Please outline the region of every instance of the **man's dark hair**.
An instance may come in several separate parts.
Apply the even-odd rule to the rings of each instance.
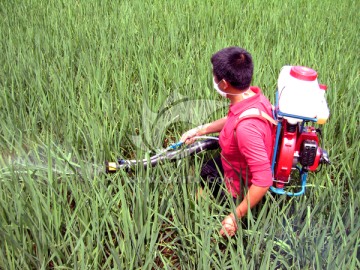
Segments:
[[[211,58],[211,62],[213,66],[213,73],[219,81],[224,79],[228,82],[234,87],[240,90],[245,90],[250,86],[252,78],[253,72],[253,65],[252,58],[249,52],[244,49],[237,47],[229,47],[221,50],[215,53]]]

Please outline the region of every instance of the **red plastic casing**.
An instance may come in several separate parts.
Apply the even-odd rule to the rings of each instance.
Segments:
[[[278,161],[275,170],[275,179],[280,181],[287,182],[291,173],[293,162],[296,145],[297,137],[297,129],[293,132],[286,131],[286,121],[284,124],[281,144],[279,146],[279,152]],[[276,188],[280,188],[284,187],[284,183],[276,183]]]
[[[281,182],[288,182],[294,163],[295,153],[300,153],[302,143],[306,140],[311,140],[316,142],[317,146],[317,151],[314,163],[313,165],[308,167],[308,171],[315,171],[319,164],[321,156],[321,149],[319,146],[319,140],[316,131],[314,127],[305,127],[300,134],[297,129],[293,132],[287,131],[287,121],[284,124],[281,142],[279,146],[278,161],[276,165],[275,170],[274,178],[277,180],[282,181],[280,182],[276,182],[276,188],[283,188],[285,184]]]

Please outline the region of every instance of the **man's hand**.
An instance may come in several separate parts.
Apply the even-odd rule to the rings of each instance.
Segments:
[[[263,197],[266,193],[269,187],[261,187],[253,185],[249,188],[249,190],[247,194],[243,200],[237,207],[235,212],[237,216],[238,219],[241,219],[247,213],[248,209],[254,207]],[[232,236],[234,235],[237,229],[237,225],[235,217],[233,213],[232,213],[226,217],[222,222],[222,228],[219,233],[223,236],[228,236],[226,235]]]
[[[190,144],[194,143],[196,139],[193,137],[201,135],[199,132],[202,128],[204,126],[198,126],[184,133],[181,137],[180,141],[186,144]]]
[[[202,136],[207,134],[220,132],[225,124],[226,120],[227,120],[227,116],[220,119],[214,121],[210,123],[203,125],[201,125],[186,132],[182,135],[180,141],[186,144],[190,144],[194,143],[196,139],[193,137],[198,136]]]
[[[222,222],[222,228],[219,233],[220,233],[221,236],[230,236],[230,237],[234,236],[237,229],[238,228],[235,217],[233,213],[232,213],[226,217],[225,218]]]

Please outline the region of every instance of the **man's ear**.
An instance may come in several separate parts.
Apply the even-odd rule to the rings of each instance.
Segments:
[[[224,90],[228,89],[230,86],[230,84],[224,79],[219,83],[219,87],[221,83],[221,88]]]

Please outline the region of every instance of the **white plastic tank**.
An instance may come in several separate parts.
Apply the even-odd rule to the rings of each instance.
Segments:
[[[327,86],[322,84],[319,84],[319,87],[321,91],[320,98],[320,103],[318,108],[317,119],[317,123],[320,124],[324,124],[327,120],[329,116],[330,113],[329,110],[325,96],[325,93],[327,89]]]
[[[279,110],[283,113],[299,116],[300,117],[314,118],[318,115],[320,101],[323,90],[320,90],[317,78],[317,72],[311,68],[300,66],[284,66],[280,72],[278,80],[278,86]],[[291,125],[302,121],[301,119],[285,117]]]

